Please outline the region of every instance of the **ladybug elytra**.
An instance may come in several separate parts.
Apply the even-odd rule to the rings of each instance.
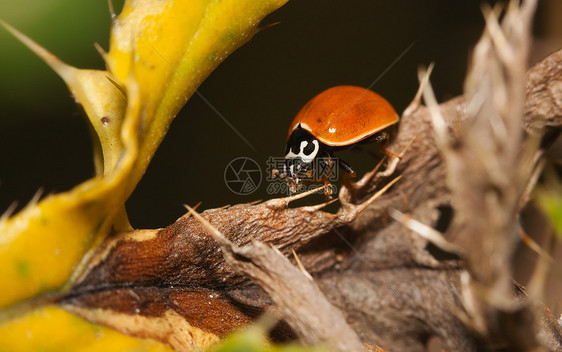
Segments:
[[[361,141],[374,141],[381,142],[388,139],[390,135],[382,130],[397,123],[399,118],[393,107],[382,97],[369,89],[353,86],[337,86],[324,91],[313,98],[298,112],[289,129],[286,147],[285,163],[282,170],[273,172],[280,176],[287,179],[291,192],[295,192],[302,180],[309,180],[313,178],[318,182],[327,182],[327,178],[336,162],[349,178],[355,175],[350,166],[342,160],[334,158],[333,153],[350,147]]]

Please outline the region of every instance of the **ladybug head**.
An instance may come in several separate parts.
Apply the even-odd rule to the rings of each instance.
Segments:
[[[284,167],[281,173],[282,177],[287,177],[291,184],[295,185],[290,188],[296,188],[302,179],[311,179],[315,176],[316,162],[316,158],[324,154],[323,148],[323,144],[307,131],[299,127],[290,135],[287,143]]]

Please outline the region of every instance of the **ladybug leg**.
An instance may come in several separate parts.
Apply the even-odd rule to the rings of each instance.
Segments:
[[[327,161],[327,166],[325,172],[322,177],[323,177],[324,187],[324,193],[327,201],[331,200],[333,198],[332,194],[332,190],[330,182],[329,182],[333,167],[333,159],[330,157],[328,157],[326,163]]]
[[[347,177],[352,178],[356,176],[356,174],[349,164],[347,163],[343,160],[339,158],[338,159],[338,166],[345,172],[344,177]]]
[[[347,202],[362,188],[373,181],[374,177],[381,178],[385,178],[393,174],[400,160],[413,143],[415,140],[415,136],[402,151],[395,157],[386,157],[381,159],[375,167],[375,168],[367,173],[358,181],[354,182],[348,178],[347,181],[344,177],[345,190],[340,191],[340,199],[342,203]],[[388,162],[385,171],[379,171],[383,164],[383,163],[388,160]]]
[[[396,159],[396,158],[400,159],[402,157],[401,156],[390,151],[385,148],[385,147],[387,143],[390,139],[390,135],[387,131],[383,131],[374,136],[374,141],[378,143],[379,149],[380,151],[390,158]]]
[[[353,193],[359,188],[356,182],[352,181],[354,180],[352,179],[356,177],[356,174],[349,164],[347,164],[344,160],[340,159],[338,159],[338,164],[341,170],[345,171],[344,172],[342,179],[344,186]]]
[[[361,179],[356,182],[349,182],[349,185],[345,185],[353,192],[354,192],[363,187],[367,184],[370,183],[375,176],[379,171],[379,170],[383,164],[386,160],[386,158],[382,158],[375,167],[375,168],[364,175]]]
[[[395,156],[389,156],[389,161],[387,165],[385,170],[380,173],[380,177],[387,177],[393,174],[398,164],[402,158],[403,156],[412,145],[414,142],[416,138],[416,136],[414,136],[399,154],[390,153]]]
[[[331,185],[327,178],[324,181],[324,192],[326,200],[327,201],[329,201],[333,199]]]
[[[421,81],[416,94],[414,98],[408,107],[404,111],[402,115],[402,119],[411,117],[419,108],[421,105],[421,100],[425,86],[427,85],[434,66],[432,62],[428,68],[425,75]],[[381,172],[380,177],[387,177],[394,173],[399,162],[401,158],[413,143],[416,137],[414,136],[412,139],[400,154],[396,154],[387,150],[384,146],[384,143],[378,145],[380,149],[385,155],[387,155],[390,159],[385,171]]]
[[[345,221],[349,222],[353,220],[366,208],[370,205],[390,188],[394,184],[402,177],[400,175],[392,180],[382,188],[374,194],[367,200],[362,203],[357,205],[349,202],[346,198],[340,196],[340,200],[342,204],[342,207],[338,213],[339,216]]]
[[[277,169],[273,169],[271,172],[271,178],[273,179],[277,177],[284,178],[285,175],[281,173],[282,172]]]

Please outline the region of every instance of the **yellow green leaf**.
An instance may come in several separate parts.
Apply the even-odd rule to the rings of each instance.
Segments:
[[[65,193],[49,196],[38,203],[32,203],[13,217],[0,220],[0,308],[44,292],[59,289],[72,275],[79,276],[78,264],[85,259],[87,252],[103,239],[113,227],[121,231],[129,226],[123,206],[144,173],[153,155],[166,133],[174,117],[200,84],[222,60],[252,37],[264,16],[284,4],[288,0],[127,0],[122,12],[113,24],[110,51],[104,57],[110,71],[80,70],[65,64],[13,28],[5,26],[41,57],[62,77],[77,100],[84,108],[97,134],[103,157],[103,173]]]
[[[269,13],[283,5],[288,0],[172,0],[168,1],[152,0],[139,1],[127,0],[121,13],[116,20],[112,28],[109,54],[105,57],[108,68],[118,80],[123,81],[133,69],[138,80],[141,98],[145,104],[143,128],[139,149],[139,160],[132,175],[130,187],[134,188],[144,173],[153,155],[166,133],[173,119],[206,77],[232,52],[253,37],[261,20]]]
[[[104,174],[109,174],[115,165],[123,147],[120,137],[121,127],[127,104],[125,94],[113,83],[115,80],[110,72],[106,71],[83,69],[78,69],[68,65],[10,25],[0,21],[0,23],[31,50],[41,58],[64,80],[74,97],[83,107],[95,131],[102,151],[103,169]]]
[[[114,214],[120,210],[128,195],[123,191],[137,156],[137,134],[140,115],[140,104],[133,78],[129,80],[129,103],[125,119],[120,133],[124,146],[123,152],[112,173],[106,176],[99,176],[83,183],[68,192],[48,196],[40,202],[30,204],[13,217],[0,219],[0,293],[0,307],[28,298],[43,292],[57,289],[67,281],[74,269],[94,243],[103,239],[109,232]]]
[[[321,347],[307,347],[300,345],[292,344],[275,346],[270,343],[264,328],[258,324],[247,328],[239,332],[234,333],[225,340],[225,341],[211,350],[214,352],[294,352],[329,352],[329,350]]]
[[[22,351],[69,351],[92,352],[100,351],[109,352],[133,351],[140,352],[156,352],[173,351],[173,349],[162,343],[148,339],[140,339],[125,335],[113,329],[94,324],[54,306],[49,306],[28,313],[15,319],[0,323],[0,352],[7,351],[13,352]]]

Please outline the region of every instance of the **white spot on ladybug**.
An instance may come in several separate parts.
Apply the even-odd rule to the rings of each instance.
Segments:
[[[327,130],[331,133],[335,133],[336,132],[336,128],[332,127]]]
[[[306,163],[310,163],[316,156],[319,150],[319,144],[317,140],[309,141],[301,141],[298,154],[291,148],[287,154],[286,153],[285,159],[293,159],[298,158],[302,159]],[[290,171],[293,172],[293,170]]]
[[[316,156],[318,152],[319,148],[319,144],[317,140],[314,140],[310,142],[302,142],[301,145],[301,151],[300,155],[304,162],[308,163],[312,161]],[[309,149],[312,148],[312,150],[306,150]]]

